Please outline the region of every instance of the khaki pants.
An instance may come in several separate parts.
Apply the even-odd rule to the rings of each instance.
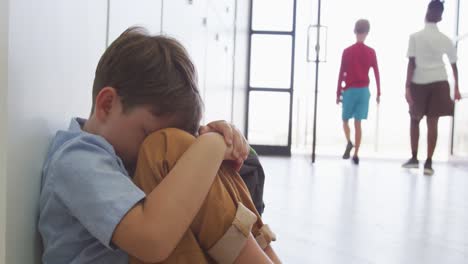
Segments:
[[[262,221],[254,206],[247,188],[240,175],[228,166],[222,165],[199,212],[173,252],[163,263],[231,263],[236,259],[244,245],[249,234],[252,233],[261,247],[265,248],[271,241],[275,239],[274,235]],[[160,183],[173,167],[179,158],[195,140],[193,136],[181,130],[170,128],[157,131],[146,138],[141,147],[133,180],[147,195]],[[144,263],[135,258],[130,257],[130,264]]]

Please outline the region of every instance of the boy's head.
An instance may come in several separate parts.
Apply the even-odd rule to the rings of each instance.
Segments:
[[[203,104],[198,89],[195,69],[186,51],[180,43],[173,39],[163,36],[150,36],[144,28],[130,28],[123,33],[106,49],[97,66],[93,88],[93,103],[91,116],[84,128],[89,132],[101,135],[111,144],[127,166],[134,166],[141,143],[147,135],[161,128],[174,127],[184,130],[192,134],[197,133],[203,110]]]
[[[431,0],[431,1],[428,5],[426,15],[426,20],[427,22],[436,23],[441,21],[442,20],[442,16],[444,9],[444,5],[443,1],[437,0]]]
[[[127,113],[136,107],[143,106],[149,107],[155,116],[173,116],[177,121],[174,126],[193,134],[197,132],[202,113],[202,102],[198,89],[196,71],[184,47],[174,39],[163,36],[152,36],[143,28],[134,27],[126,30],[109,46],[101,58],[96,70],[93,88],[93,102],[92,111],[94,111],[97,96],[102,89],[106,87],[114,88],[121,100],[124,113]]]
[[[366,19],[360,19],[356,21],[354,29],[354,33],[357,35],[366,35],[369,33],[370,29],[370,24],[368,20]]]

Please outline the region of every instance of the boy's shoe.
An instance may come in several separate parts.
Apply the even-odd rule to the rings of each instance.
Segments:
[[[343,159],[349,159],[350,157],[350,153],[352,149],[355,146],[352,144],[353,143],[349,141],[347,144],[345,151],[343,155]]]
[[[353,164],[358,165],[359,165],[359,158],[357,156],[353,156],[352,160]]]
[[[406,168],[419,168],[419,162],[416,158],[412,158],[410,159],[405,163],[401,165],[403,166],[401,167]]]
[[[434,174],[434,171],[432,167],[432,161],[430,160],[426,160],[425,164],[424,165],[424,175],[431,176]]]

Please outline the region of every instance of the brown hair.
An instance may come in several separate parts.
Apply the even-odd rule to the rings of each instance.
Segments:
[[[366,19],[358,19],[360,20],[356,21],[354,31],[357,34],[364,34],[369,32],[370,28],[370,24],[368,20]]]
[[[113,87],[121,98],[124,112],[130,111],[133,107],[146,105],[150,106],[155,116],[171,115],[171,119],[178,120],[174,126],[193,134],[197,132],[203,109],[203,103],[198,90],[196,70],[184,47],[177,40],[164,36],[150,36],[146,29],[139,27],[131,27],[124,32],[106,49],[99,62],[96,70],[93,88],[93,102],[92,111],[94,111],[96,96],[105,87]]]

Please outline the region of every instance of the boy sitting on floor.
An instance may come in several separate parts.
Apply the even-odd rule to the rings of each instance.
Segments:
[[[235,127],[223,121],[217,121],[199,128],[202,111],[202,103],[197,86],[195,70],[184,48],[175,40],[161,36],[151,36],[140,28],[130,28],[107,48],[97,67],[93,90],[93,104],[90,119],[73,118],[68,131],[59,131],[52,142],[44,167],[40,201],[39,229],[44,243],[43,263],[129,263],[154,262],[177,263],[267,263],[280,262],[269,244],[275,237],[262,222],[252,202],[244,183],[234,169],[221,164],[223,160],[234,160],[238,169],[247,156],[249,147],[245,139]]]

